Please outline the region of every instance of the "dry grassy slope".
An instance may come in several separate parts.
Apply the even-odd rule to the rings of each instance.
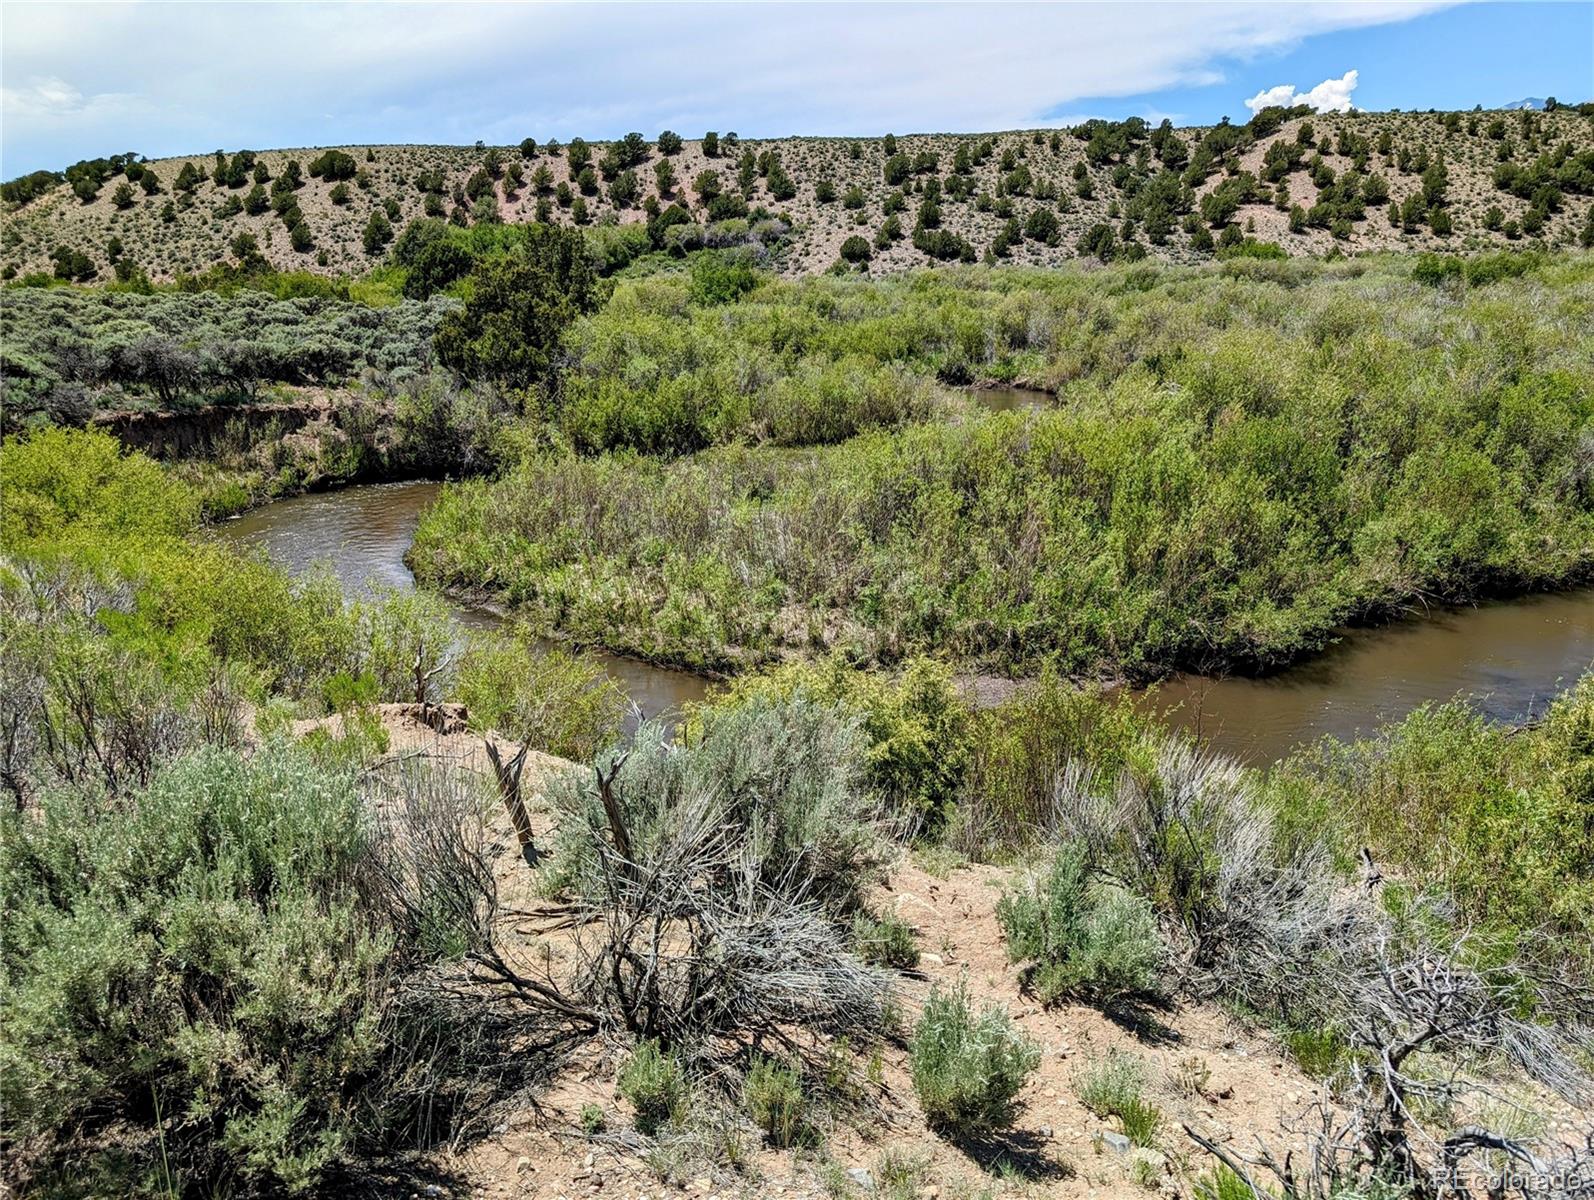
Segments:
[[[918,972],[899,977],[901,1009],[910,1022],[934,984],[949,988],[962,979],[977,1002],[1002,1004],[1042,1051],[1041,1063],[1021,1093],[1022,1109],[1011,1134],[982,1149],[958,1146],[927,1128],[915,1098],[909,1057],[902,1046],[887,1044],[873,1083],[865,1047],[838,1051],[856,1091],[852,1105],[815,1114],[821,1145],[781,1151],[764,1146],[744,1127],[738,1163],[726,1159],[727,1143],[709,1132],[730,1127],[708,1119],[699,1146],[713,1157],[658,1151],[632,1133],[632,1110],[615,1092],[615,1077],[628,1049],[624,1038],[591,1040],[564,1065],[532,1105],[505,1113],[490,1135],[436,1155],[435,1164],[450,1183],[442,1195],[557,1200],[609,1197],[637,1200],[683,1194],[702,1200],[871,1200],[1099,1200],[1191,1195],[1193,1177],[1211,1165],[1180,1129],[1182,1123],[1246,1150],[1262,1140],[1275,1147],[1298,1147],[1320,1091],[1268,1030],[1242,1021],[1213,1004],[1178,1002],[1125,1024],[1083,1004],[1037,1005],[1008,961],[995,908],[1014,871],[987,865],[956,865],[901,859],[871,901],[913,926],[923,955]],[[508,819],[494,805],[488,829],[501,901],[500,946],[511,960],[559,976],[571,963],[568,912],[549,901],[516,853]],[[1146,1096],[1162,1113],[1154,1154],[1117,1152],[1101,1137],[1119,1126],[1088,1111],[1078,1098],[1077,1076],[1116,1052],[1135,1056],[1146,1069]],[[486,775],[482,738],[456,727],[441,735],[419,721],[413,705],[383,705],[380,710],[394,753],[426,756]],[[586,767],[534,752],[524,779],[535,835],[546,846],[556,825],[548,794],[559,778]],[[1556,1116],[1547,1133],[1569,1139],[1588,1117],[1558,1108],[1536,1088],[1524,1098]],[[589,1104],[604,1110],[606,1131],[591,1139],[581,1132],[582,1109]]]
[[[1181,1121],[1250,1147],[1256,1137],[1294,1145],[1294,1124],[1318,1090],[1265,1030],[1246,1027],[1212,1005],[1180,1004],[1151,1014],[1140,1028],[1114,1022],[1094,1008],[1070,1003],[1044,1009],[1020,990],[1018,975],[1008,962],[994,908],[1011,871],[985,865],[932,870],[904,859],[872,901],[915,927],[923,956],[918,974],[902,978],[901,999],[911,1017],[934,984],[952,986],[962,979],[980,1002],[1002,1003],[1042,1049],[1042,1062],[1022,1093],[1023,1109],[1011,1136],[981,1153],[955,1145],[927,1129],[914,1096],[907,1053],[886,1045],[878,1083],[869,1083],[865,1051],[847,1056],[858,1092],[854,1109],[818,1117],[824,1136],[823,1149],[773,1150],[744,1135],[745,1158],[738,1169],[693,1156],[647,1155],[647,1144],[628,1135],[633,1115],[613,1087],[625,1045],[596,1039],[577,1053],[530,1108],[510,1113],[488,1137],[440,1155],[437,1164],[455,1183],[449,1194],[574,1200],[585,1196],[657,1197],[682,1191],[701,1197],[865,1200],[865,1196],[971,1198],[986,1192],[995,1200],[1074,1200],[1187,1192],[1190,1176],[1206,1166],[1177,1126]],[[1114,1152],[1099,1136],[1118,1127],[1088,1112],[1077,1097],[1075,1076],[1113,1052],[1133,1054],[1147,1067],[1148,1095],[1164,1114],[1158,1153],[1137,1170],[1137,1155]],[[515,961],[548,966],[556,978],[569,962],[567,926],[538,917],[546,899],[515,853],[508,820],[495,807],[489,829],[502,905],[502,950]],[[379,706],[393,753],[429,756],[486,775],[481,737],[457,730],[441,735],[418,721],[411,704]],[[536,836],[546,844],[555,826],[545,795],[558,777],[584,768],[546,754],[533,754],[525,780]],[[580,1131],[581,1109],[591,1103],[604,1110],[608,1132],[590,1141]],[[1007,1179],[993,1167],[991,1156],[1006,1156],[1018,1172]],[[846,1176],[848,1171],[868,1171],[877,1192]],[[337,720],[300,722],[297,732]]]
[[[143,197],[120,213],[111,201],[117,181],[108,182],[94,202],[81,205],[64,184],[24,208],[5,214],[0,264],[23,273],[50,269],[49,251],[63,243],[88,254],[105,268],[107,239],[119,236],[126,253],[158,280],[227,260],[229,240],[241,230],[253,231],[272,264],[335,273],[361,272],[372,263],[360,243],[370,212],[391,196],[403,210],[398,226],[421,214],[423,197],[412,181],[419,170],[441,168],[451,184],[462,183],[480,164],[483,152],[464,146],[375,146],[370,164],[365,146],[343,147],[372,175],[369,188],[350,187],[354,199],[342,208],[330,201],[331,184],[310,179],[297,197],[316,240],[316,250],[296,254],[273,213],[216,218],[212,211],[228,192],[206,180],[169,226],[159,216],[184,158],[154,163],[167,195]],[[760,184],[753,201],[790,216],[797,232],[783,269],[794,274],[821,271],[834,263],[841,243],[854,232],[871,238],[883,219],[883,152],[881,139],[857,139],[862,154],[850,157],[851,139],[792,138],[741,142],[739,150],[776,149],[799,190],[795,200],[776,204]],[[1481,228],[1484,211],[1497,204],[1508,218],[1520,217],[1528,203],[1494,189],[1491,178],[1497,145],[1483,133],[1446,132],[1442,114],[1327,114],[1312,118],[1326,162],[1338,172],[1350,164],[1332,151],[1335,135],[1345,124],[1374,141],[1387,128],[1397,148],[1443,150],[1450,169],[1449,193],[1456,232],[1442,244],[1464,249],[1506,242]],[[1091,168],[1096,194],[1090,201],[1076,198],[1072,173],[1085,144],[1064,132],[1058,152],[1049,148],[1049,131],[990,134],[997,151],[975,172],[977,189],[994,192],[1003,148],[1021,149],[1034,178],[1053,181],[1072,209],[1060,215],[1064,235],[1058,248],[1027,242],[1013,253],[1014,262],[1044,264],[1071,257],[1080,231],[1106,219],[1117,195],[1107,167]],[[1520,161],[1567,139],[1581,150],[1594,143],[1594,121],[1564,110],[1538,116],[1544,132],[1535,145],[1524,143],[1514,113],[1505,118]],[[1285,215],[1267,203],[1244,207],[1237,219],[1260,238],[1277,240],[1293,253],[1324,252],[1333,242],[1326,230],[1289,234]],[[1345,246],[1349,250],[1424,248],[1442,243],[1430,234],[1403,235],[1390,227],[1383,211],[1372,211]],[[943,202],[943,227],[965,236],[982,252],[1005,222],[967,202]],[[680,198],[699,171],[714,167],[734,185],[736,156],[705,159],[700,142],[688,142],[674,160]],[[899,149],[911,155],[927,148],[939,155],[942,174],[949,172],[955,146],[988,135],[910,135],[897,138]],[[1574,196],[1545,230],[1551,243],[1573,238],[1588,205]],[[866,193],[867,204],[857,212],[815,200],[815,185],[828,178],[841,196],[855,182]],[[877,271],[923,265],[927,259],[906,240],[875,257]],[[1420,182],[1374,154],[1368,166],[1388,179],[1394,200],[1404,200]],[[505,221],[530,221],[537,200],[529,187],[499,197]],[[616,212],[603,196],[588,199],[594,220],[639,221],[641,205]],[[320,148],[262,152],[274,178],[291,157],[306,167]],[[1256,172],[1270,141],[1296,138],[1298,120],[1246,151],[1242,165]],[[1310,208],[1317,191],[1303,169],[1288,179],[1293,201]],[[556,184],[569,178],[566,159],[541,153],[524,164],[528,177],[538,164],[547,164]],[[1179,233],[1155,253],[1174,260],[1192,257],[1186,235]],[[646,194],[653,191],[653,155],[637,172]],[[1038,201],[1019,196],[1014,208],[1021,219]],[[191,161],[208,172],[212,158],[196,154]],[[912,207],[903,216],[904,229],[912,229]],[[1201,129],[1180,131],[1191,144]],[[1202,186],[1207,191],[1223,178],[1220,172]],[[317,251],[325,249],[326,265],[317,265]],[[594,163],[604,148],[594,145]]]

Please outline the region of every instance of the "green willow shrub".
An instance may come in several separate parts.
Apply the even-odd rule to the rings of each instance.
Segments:
[[[792,360],[782,352],[778,323],[784,304],[762,304],[756,296],[775,287],[772,281],[733,305],[692,305],[693,287],[650,278],[636,283],[622,282],[605,309],[573,327],[565,343],[575,361],[564,379],[557,424],[579,449],[589,454],[617,448],[677,456],[716,444],[743,441],[795,446],[839,442],[871,428],[893,428],[934,415],[945,402],[933,383],[898,364],[880,362],[864,348],[839,346]],[[719,269],[699,255],[693,271],[711,273]],[[800,323],[805,341],[810,320],[805,314]]]
[[[387,591],[358,606],[361,622],[359,636],[364,670],[372,678],[377,697],[384,701],[424,702],[440,700],[451,682],[446,673],[454,660],[451,651],[457,632],[446,603],[434,594],[418,591]]]
[[[1073,844],[1059,847],[1046,869],[1025,876],[999,900],[996,914],[1006,942],[1009,961],[1029,963],[1027,983],[1042,1001],[1048,1004],[1068,996],[1081,996],[1105,1005],[1153,989],[1163,952],[1153,911],[1144,899],[1110,882],[1093,880],[1083,850]]]
[[[0,539],[9,547],[27,541],[46,541],[63,535],[72,527],[91,530],[98,536],[179,535],[194,529],[199,516],[197,500],[190,490],[144,454],[126,452],[114,436],[100,431],[72,431],[49,427],[0,446]]]
[[[1004,1009],[990,1004],[976,1013],[969,998],[966,982],[949,991],[934,986],[911,1037],[910,1050],[912,1079],[919,1103],[931,1125],[955,1138],[973,1138],[1008,1127],[1016,1116],[1018,1095],[1027,1077],[1040,1065],[1040,1047],[1014,1027]]]
[[[1079,686],[1049,668],[998,704],[974,711],[969,765],[955,817],[946,838],[964,853],[981,861],[1023,850],[1051,820],[1059,777],[1070,761],[1088,762],[1109,778],[1120,771],[1146,731],[1146,723],[1127,692],[1112,696],[1102,690]]]
[[[690,296],[695,305],[708,306],[728,304],[754,290],[759,283],[759,276],[750,263],[740,256],[726,253],[703,253],[693,259],[691,270]]]
[[[232,665],[252,677],[252,687],[304,699],[323,698],[325,681],[341,674],[372,677],[381,699],[414,699],[414,664],[418,653],[427,673],[446,656],[452,629],[440,604],[419,594],[391,595],[372,601],[348,603],[331,574],[315,572],[293,580],[261,556],[241,554],[212,540],[195,537],[200,493],[142,454],[126,451],[107,433],[50,429],[0,446],[0,549],[35,564],[60,563],[87,574],[117,601],[96,616],[111,656],[128,654],[169,679],[184,680],[201,664]],[[436,673],[428,690],[434,695],[445,676]]]
[[[730,708],[756,698],[781,699],[798,696],[837,706],[856,717],[865,745],[864,759],[867,782],[889,810],[907,814],[921,821],[938,824],[948,816],[960,793],[970,753],[972,715],[946,667],[923,657],[910,661],[897,679],[855,669],[837,655],[818,665],[789,664],[764,674],[738,678],[714,705]]]
[[[410,1065],[400,982],[422,951],[381,905],[371,827],[348,776],[326,771],[296,752],[269,748],[248,759],[208,749],[175,763],[144,791],[117,804],[70,790],[51,791],[31,814],[5,813],[0,862],[4,932],[0,1087],[6,1139],[46,1139],[58,1153],[98,1160],[129,1154],[152,1171],[158,1161],[177,1191],[227,1180],[229,1187],[304,1193],[349,1158],[374,1151],[415,1119],[398,1087]]]
[[[1287,829],[1325,830],[1347,863],[1366,845],[1379,862],[1397,863],[1413,886],[1442,889],[1466,919],[1510,941],[1525,931],[1548,929],[1588,968],[1594,939],[1594,848],[1585,833],[1587,814],[1594,799],[1594,676],[1587,675],[1550,707],[1537,727],[1517,733],[1492,724],[1462,703],[1426,706],[1368,739],[1347,743],[1325,741],[1285,763],[1270,781],[1269,795]]]
[[[521,625],[505,633],[480,633],[473,635],[458,665],[452,695],[466,705],[473,729],[491,729],[543,752],[587,762],[619,735],[625,702],[624,695],[598,664],[559,648],[542,644]]]

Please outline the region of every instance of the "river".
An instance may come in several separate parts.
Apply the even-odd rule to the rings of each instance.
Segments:
[[[271,558],[292,574],[302,573],[318,562],[328,563],[346,591],[359,596],[380,588],[413,589],[415,579],[404,561],[422,513],[436,499],[442,485],[435,482],[405,482],[354,486],[335,491],[306,494],[264,505],[215,527],[219,537],[238,545],[263,547]],[[645,716],[652,717],[705,697],[713,686],[710,681],[685,672],[664,669],[631,659],[596,651],[591,653]],[[502,623],[502,617],[489,609],[454,606],[455,616],[468,628],[489,628]]]
[[[1262,766],[1323,735],[1348,737],[1401,717],[1423,703],[1467,695],[1488,718],[1513,722],[1529,719],[1594,662],[1594,590],[1582,590],[1476,607],[1430,612],[1418,620],[1350,632],[1323,655],[1264,679],[1177,677],[1140,699],[1172,725],[1197,732],[1215,748]],[[348,591],[358,594],[375,587],[411,588],[415,582],[403,560],[422,512],[436,498],[440,484],[417,482],[358,486],[332,492],[309,494],[265,505],[217,527],[219,536],[236,544],[261,547],[288,571],[299,573],[326,560]],[[599,652],[596,658],[646,715],[652,716],[704,697],[713,685],[697,676]],[[467,627],[488,627],[502,618],[484,609],[458,608],[455,613]]]

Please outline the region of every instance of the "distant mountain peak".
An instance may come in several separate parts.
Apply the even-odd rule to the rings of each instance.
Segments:
[[[1546,102],[1544,98],[1526,97],[1515,101],[1507,103],[1501,106],[1504,110],[1542,110]]]

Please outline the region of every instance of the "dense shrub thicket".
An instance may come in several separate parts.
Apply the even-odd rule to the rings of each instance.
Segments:
[[[134,686],[144,678],[162,694],[176,688],[182,701],[213,690],[219,698],[291,696],[326,711],[341,679],[366,681],[373,700],[414,700],[413,667],[418,652],[428,668],[448,653],[447,618],[440,604],[415,595],[386,594],[369,601],[346,602],[334,578],[317,574],[293,581],[261,557],[242,554],[196,536],[201,505],[199,494],[143,455],[126,453],[105,433],[50,430],[7,442],[0,452],[0,545],[8,666],[34,682],[6,690],[14,720],[52,733],[5,742],[6,778],[20,778],[47,761],[79,764],[66,775],[100,774],[124,755],[146,777],[142,744],[157,728],[120,730],[119,719],[152,721],[154,712]],[[66,653],[83,673],[56,677],[49,666]],[[101,718],[111,722],[115,736],[96,732]]]
[[[622,283],[603,310],[576,324],[566,342],[574,363],[565,376],[555,420],[577,448],[593,453],[617,448],[671,456],[737,440],[800,446],[840,441],[864,431],[928,418],[942,407],[937,387],[922,374],[866,346],[847,346],[802,294],[759,279],[749,269],[741,287],[707,287],[702,281],[710,257],[684,282],[669,277]]]
[[[905,427],[805,453],[730,446],[676,461],[534,453],[499,481],[453,488],[421,526],[414,561],[425,579],[497,589],[538,626],[690,666],[721,668],[832,646],[880,663],[925,650],[998,670],[1061,669],[1152,677],[1179,666],[1274,665],[1315,648],[1343,620],[1390,612],[1418,597],[1456,599],[1566,583],[1587,576],[1594,546],[1593,367],[1588,303],[1594,262],[1573,257],[1485,286],[1436,291],[1397,266],[1238,262],[1216,269],[934,275],[882,284],[827,280],[766,287],[715,311],[704,338],[669,336],[659,313],[686,311],[667,285],[641,289],[571,334],[580,357],[564,418],[583,431],[601,396],[613,418],[583,442],[684,450],[714,439],[714,422],[846,360],[867,374],[901,363],[954,375],[1019,376],[1063,388],[1056,408]]]
[[[218,397],[248,397],[266,383],[337,384],[369,369],[401,377],[425,371],[433,361],[431,338],[455,302],[446,299],[373,308],[351,302],[314,298],[278,300],[263,292],[243,290],[229,296],[210,292],[145,294],[60,288],[9,290],[4,307],[2,368],[7,427],[15,428],[32,413],[66,418],[99,408],[146,400],[166,406]]]
[[[1417,887],[1444,891],[1468,918],[1508,939],[1537,928],[1554,929],[1558,947],[1594,967],[1594,842],[1588,835],[1589,814],[1594,805],[1594,676],[1584,675],[1527,733],[1488,723],[1461,701],[1423,708],[1369,739],[1346,744],[1328,741],[1298,755],[1276,770],[1273,788],[1280,810],[1294,828],[1328,833],[1342,862],[1350,862],[1365,845],[1381,861],[1397,862]]]

